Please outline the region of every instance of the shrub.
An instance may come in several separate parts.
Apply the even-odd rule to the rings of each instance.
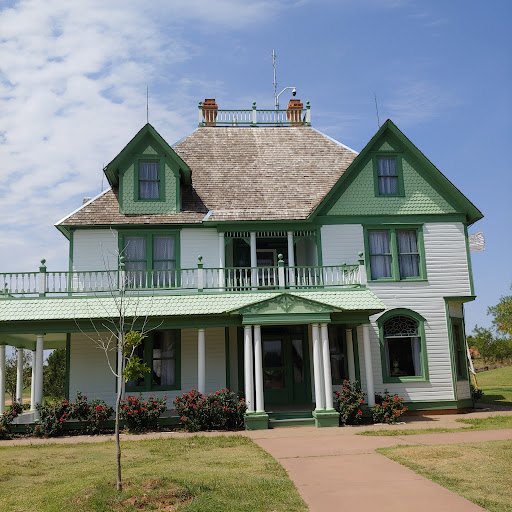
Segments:
[[[36,408],[40,416],[39,421],[34,430],[34,433],[39,436],[50,437],[54,437],[60,435],[63,429],[64,423],[71,419],[72,407],[68,400],[64,400],[60,401],[47,401],[43,404],[36,404]]]
[[[334,391],[335,408],[340,414],[340,421],[342,425],[354,425],[359,424],[362,418],[363,414],[361,409],[361,405],[364,400],[364,394],[358,381],[349,381],[345,379],[340,391]]]
[[[167,396],[163,398],[158,398],[152,395],[145,402],[142,397],[130,396],[121,401],[120,419],[126,420],[129,431],[139,432],[158,429],[158,420],[161,414],[166,410]]]
[[[476,402],[482,398],[484,394],[484,393],[481,389],[477,389],[471,382],[470,384],[470,389],[472,401],[473,409],[475,406]]]
[[[100,399],[95,399],[89,403],[86,396],[85,396],[78,392],[76,401],[71,406],[71,417],[79,421],[87,433],[94,435],[99,434],[104,426],[104,422],[110,418],[114,411],[106,402]]]
[[[0,439],[9,439],[11,435],[11,431],[10,427],[15,418],[16,418],[23,412],[23,407],[21,403],[14,401],[7,411],[4,412],[0,417]]]
[[[246,405],[244,400],[239,400],[236,394],[227,389],[223,389],[213,394],[205,396],[195,389],[174,399],[174,403],[176,410],[180,416],[186,430],[189,431],[210,430],[214,429],[225,430],[236,430],[244,427],[244,415],[246,411]]]
[[[375,394],[375,404],[371,409],[374,423],[385,423],[389,424],[396,423],[401,415],[407,411],[407,407],[403,403],[403,398],[398,397],[396,394],[392,395],[385,389],[384,395]]]

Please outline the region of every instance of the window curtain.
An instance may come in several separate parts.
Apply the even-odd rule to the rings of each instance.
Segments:
[[[413,277],[417,277],[420,275],[419,268],[419,257],[417,244],[416,231],[414,230],[410,230],[406,231],[397,231],[397,241],[399,258],[400,278]]]
[[[175,343],[172,331],[164,331],[160,333],[160,335],[158,342],[155,335],[153,354],[153,379],[155,384],[161,386],[170,386],[175,384]]]
[[[384,195],[385,194],[398,194],[398,179],[396,173],[396,162],[394,158],[378,158],[377,162],[378,166],[378,175],[379,193]]]
[[[175,272],[164,272],[175,268],[175,252],[174,237],[153,237],[153,269],[155,270],[153,278],[154,284],[156,286],[160,285],[167,286],[174,286],[176,282]]]
[[[412,337],[411,340],[411,346],[414,369],[415,376],[419,376],[422,374],[421,363],[421,346],[419,337]]]
[[[390,243],[389,232],[385,231],[369,231],[370,258],[371,273],[372,279],[376,279],[386,277],[391,277],[392,274],[391,267],[392,260],[390,252]]]
[[[158,183],[159,166],[159,162],[140,162],[139,167],[139,194],[141,199],[159,199],[159,181]]]

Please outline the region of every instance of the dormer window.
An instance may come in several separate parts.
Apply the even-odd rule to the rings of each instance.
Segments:
[[[403,182],[401,164],[401,158],[397,155],[382,154],[376,156],[374,160],[375,196],[388,196],[395,197],[404,195],[403,186]]]
[[[138,199],[143,200],[160,200],[160,168],[159,161],[139,161]]]

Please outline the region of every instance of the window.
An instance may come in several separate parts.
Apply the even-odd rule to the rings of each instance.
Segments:
[[[139,161],[138,178],[138,200],[158,200],[162,199],[161,196],[160,161]]]
[[[410,380],[427,380],[426,349],[424,335],[423,320],[421,316],[406,310],[402,312],[396,310],[386,315],[378,321],[379,325],[381,344],[381,351],[383,366],[383,376],[384,382],[398,382]]]
[[[371,280],[387,279],[392,280],[425,279],[426,275],[422,245],[422,231],[417,228],[392,228],[388,229],[367,229],[367,244],[369,259],[369,276]]]
[[[166,330],[164,331],[152,331],[139,347],[137,347],[137,354],[151,370],[138,380],[128,381],[125,388],[129,391],[149,391],[178,389],[181,387],[180,378],[180,330]]]
[[[382,155],[376,155],[373,162],[374,170],[375,192],[375,196],[388,196],[395,197],[404,195],[404,190],[401,163],[401,159],[399,155],[393,155],[386,154]]]
[[[136,286],[153,286],[160,287],[175,286],[177,282],[176,263],[176,235],[166,235],[154,232],[145,234],[127,234],[122,237],[122,253],[124,257],[125,267],[127,274],[127,282]]]
[[[463,326],[462,319],[456,318],[452,318],[452,337],[454,346],[455,366],[456,373],[459,380],[468,380],[468,375],[466,361],[467,359]]]

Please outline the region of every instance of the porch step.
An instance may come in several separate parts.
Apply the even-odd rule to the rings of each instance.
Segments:
[[[268,413],[269,419],[269,428],[293,427],[306,426],[315,426],[315,421],[310,411],[299,411],[297,412],[278,412],[274,413],[270,412]]]

